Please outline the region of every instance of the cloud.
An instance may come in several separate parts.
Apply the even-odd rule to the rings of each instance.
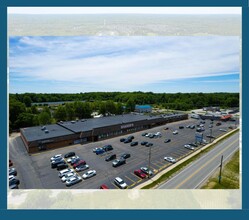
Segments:
[[[232,74],[239,71],[239,50],[240,42],[238,37],[146,37],[141,37],[12,37],[10,40],[10,55],[9,59],[10,73],[10,81],[16,77],[20,77],[35,81],[54,81],[72,83],[76,83],[83,88],[87,88],[90,91],[114,91],[121,90],[123,91],[136,90],[143,86],[164,81],[185,79]]]

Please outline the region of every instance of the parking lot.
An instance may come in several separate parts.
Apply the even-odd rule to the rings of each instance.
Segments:
[[[27,189],[31,188],[58,189],[63,189],[67,188],[58,176],[58,171],[51,168],[50,162],[50,158],[56,154],[63,154],[73,151],[91,167],[87,170],[77,173],[82,177],[83,173],[89,170],[96,170],[97,175],[72,186],[69,188],[76,189],[99,189],[100,185],[105,184],[108,188],[113,189],[119,188],[113,182],[115,177],[121,177],[127,183],[128,188],[132,188],[148,178],[142,179],[134,174],[134,170],[139,169],[143,166],[149,166],[149,155],[150,147],[142,146],[140,141],[147,141],[154,144],[151,148],[151,160],[150,167],[156,174],[172,164],[164,160],[164,157],[169,156],[174,158],[178,161],[182,158],[192,153],[194,151],[184,148],[184,144],[195,143],[195,137],[196,129],[185,128],[188,125],[196,125],[202,120],[190,119],[182,121],[176,122],[131,134],[135,137],[133,141],[138,141],[139,145],[131,147],[129,143],[120,142],[120,138],[130,136],[127,135],[92,143],[81,145],[74,145],[50,151],[46,151],[29,156],[19,136],[10,143],[10,159],[12,159],[17,169],[21,182],[19,188],[23,188]],[[117,159],[123,153],[127,153],[132,154],[130,158],[126,159],[126,164],[120,166],[115,168],[112,165],[112,161],[106,162],[104,157],[114,153],[117,155]],[[229,131],[230,126],[235,126],[235,122],[230,121],[226,122],[222,122],[221,126],[216,126],[217,121],[213,121],[212,136],[217,137]],[[114,149],[105,153],[97,156],[92,150],[97,147],[102,147],[107,144],[111,144]],[[210,134],[210,120],[205,120],[204,138],[208,143],[211,139],[205,136]],[[152,133],[161,132],[162,137],[152,138],[141,136],[145,132]],[[164,139],[171,139],[170,143],[164,143]],[[173,134],[173,130],[178,130],[178,134]],[[198,145],[195,150],[203,146],[204,145]],[[184,126],[184,129],[179,129],[179,126]],[[221,132],[220,129],[226,129]],[[168,126],[168,130],[164,129]],[[28,168],[24,169],[26,165]]]

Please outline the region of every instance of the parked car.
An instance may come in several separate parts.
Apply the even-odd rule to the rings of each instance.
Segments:
[[[83,171],[89,169],[89,165],[85,164],[86,165],[80,165],[75,168],[76,171],[78,172]]]
[[[18,185],[16,184],[11,184],[13,185],[9,185],[9,189],[19,189]]]
[[[184,129],[184,126],[179,126],[179,129]]]
[[[76,155],[68,159],[67,160],[68,163],[72,163],[73,161],[73,164],[75,160],[79,159],[79,156]]]
[[[138,142],[131,142],[130,146],[134,146],[138,145]]]
[[[191,125],[187,125],[186,128],[190,128]]]
[[[67,174],[68,173],[73,172],[73,169],[67,168],[68,169],[61,170],[58,175],[60,178],[61,178]]]
[[[62,154],[59,154],[55,155],[52,157],[50,159],[51,162],[57,160],[57,159],[61,159],[62,158]]]
[[[120,142],[124,142],[126,139],[125,138],[121,138],[120,141]]]
[[[98,148],[100,149],[97,149],[95,153],[97,154],[95,155],[99,155],[102,154],[106,152],[103,148]]]
[[[162,136],[161,132],[157,132],[153,135],[156,137],[161,137]]]
[[[164,143],[168,143],[171,142],[171,139],[165,139]]]
[[[132,139],[130,139],[126,138],[124,142],[124,143],[128,143],[132,142]]]
[[[190,144],[185,144],[184,147],[191,150],[194,150],[194,147],[189,145]]]
[[[52,162],[51,164],[51,168],[57,168],[57,165],[60,164],[65,163],[65,162],[62,157],[61,160],[57,160]]]
[[[213,128],[213,125],[209,125],[209,128]]]
[[[222,124],[219,122],[215,124],[217,125],[215,126],[220,126]]]
[[[82,178],[80,176],[76,175],[77,176],[74,176],[70,178],[66,181],[66,186],[71,186],[78,183],[82,181]]]
[[[190,128],[191,129],[195,129],[195,125],[191,125]]]
[[[151,133],[148,137],[152,139],[152,138],[156,137],[154,136],[156,135]]]
[[[100,187],[100,189],[110,189],[104,184],[103,183]]]
[[[152,176],[154,173],[152,170],[146,167],[141,167],[141,169],[140,167],[141,171],[148,175]]]
[[[65,154],[64,158],[67,158],[75,156],[75,152],[70,152],[66,154]]]
[[[196,130],[197,132],[201,132],[203,130],[201,128],[197,128]]]
[[[13,166],[13,163],[10,159],[9,162],[9,167]]]
[[[173,132],[174,135],[178,134],[178,131],[176,130],[174,131]]]
[[[15,178],[11,179],[9,182],[9,186],[14,185],[19,185],[20,184],[20,180]]]
[[[86,173],[84,173],[82,177],[84,178],[82,179],[87,179],[92,177],[96,175],[96,170],[91,170],[87,171]]]
[[[166,127],[165,126],[164,130],[168,130],[170,128]]]
[[[70,163],[72,164],[70,165],[73,165],[80,161],[81,159],[77,156],[76,158],[72,159]]]
[[[176,159],[172,157],[164,157],[164,161],[165,160],[171,163],[175,163],[176,161]]]
[[[128,153],[124,153],[120,156],[125,159],[126,159],[131,157],[132,156]]]
[[[76,173],[74,172],[70,172],[66,174],[61,178],[61,179],[62,182],[66,182],[66,180],[76,175]]]
[[[68,165],[64,162],[65,163],[61,163],[57,165],[57,169],[58,171],[68,168]]]
[[[119,177],[116,177],[114,180],[115,186],[116,184],[119,188],[123,189],[126,189],[127,188],[127,184]]]
[[[107,156],[105,159],[105,161],[110,161],[116,159],[116,154],[114,154]]]
[[[146,147],[150,147],[153,146],[153,143],[151,143],[147,142],[149,143],[145,144]]]
[[[17,174],[17,172],[15,168],[9,168],[9,175],[11,175],[16,176]]]
[[[198,145],[194,143],[189,143],[188,145],[195,147],[198,147]]]
[[[141,145],[145,145],[149,142],[146,141],[143,141],[142,140]]]
[[[225,129],[219,129],[220,131],[227,132],[227,130]]]
[[[94,147],[92,151],[94,152],[92,153],[96,153],[96,150],[100,149],[97,147],[95,148]]]
[[[134,136],[130,135],[132,136],[128,136],[128,140],[129,139],[133,140],[134,138]]]
[[[112,162],[112,166],[115,167],[117,167],[126,163],[126,160],[122,157],[119,159],[117,159]]]
[[[83,160],[81,160],[79,161],[73,165],[73,168],[75,168],[81,165],[85,165],[87,163]]]
[[[134,173],[136,175],[143,179],[146,178],[145,172],[144,174],[139,168],[139,170],[135,170]]]
[[[141,134],[143,135],[141,136],[145,136],[149,133],[145,132]]]
[[[103,148],[104,151],[109,151],[113,150],[113,149],[112,145],[105,145]]]

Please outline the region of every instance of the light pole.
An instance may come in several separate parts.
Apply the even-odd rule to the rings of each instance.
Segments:
[[[219,180],[219,185],[221,183],[221,179],[222,169],[223,160],[223,156],[222,154],[220,167]]]
[[[148,178],[150,178],[150,173],[151,159],[151,145],[150,143],[149,152],[149,159],[148,172]]]

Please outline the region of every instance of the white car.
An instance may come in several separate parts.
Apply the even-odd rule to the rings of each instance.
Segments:
[[[71,169],[67,168],[68,169],[61,170],[58,175],[60,178],[61,178],[66,175],[66,174],[74,171],[75,170]]]
[[[163,135],[159,132],[156,132],[155,135],[157,137],[161,137]]]
[[[172,157],[164,157],[164,161],[165,160],[171,163],[175,163],[176,161],[177,160]]]
[[[68,163],[71,163],[72,160],[75,159],[79,158],[79,156],[74,156],[68,159],[67,160]]]
[[[66,182],[66,180],[76,175],[76,173],[72,172],[68,172],[70,173],[65,174],[61,179],[62,182]]]
[[[178,134],[178,131],[176,130],[174,131],[173,132],[174,135]]]
[[[127,184],[119,177],[117,177],[114,179],[114,183],[120,188],[123,189],[127,188]]]
[[[78,172],[83,171],[89,169],[89,165],[85,164],[87,165],[81,165],[75,168],[77,169],[74,169]]]
[[[92,177],[96,175],[96,171],[94,170],[89,170],[88,172],[84,173],[82,177],[84,178],[82,179],[86,179]]]
[[[71,186],[78,183],[82,181],[82,178],[80,176],[76,175],[66,180],[66,186]]]
[[[15,176],[13,175],[9,175],[9,181],[13,180],[14,178],[15,180]]]
[[[62,154],[56,154],[58,155],[54,155],[54,156],[50,158],[51,162],[58,159],[62,158]]]
[[[184,147],[191,150],[194,150],[194,147],[188,144],[185,144]]]
[[[219,129],[220,131],[227,132],[227,130],[225,129]]]
[[[150,133],[148,133],[144,136],[148,137],[152,134]]]

